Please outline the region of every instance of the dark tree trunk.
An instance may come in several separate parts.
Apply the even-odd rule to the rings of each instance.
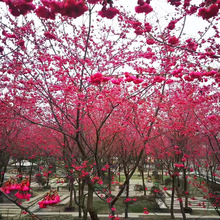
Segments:
[[[148,169],[148,178],[150,176],[150,172],[151,164],[151,157],[150,157]]]
[[[69,208],[73,208],[73,183],[74,181],[72,177],[70,179],[70,186],[69,191],[70,189],[70,195]]]
[[[33,167],[33,163],[32,161],[29,173],[29,182],[31,188],[32,175]]]
[[[79,188],[78,192],[79,202],[78,215],[80,219],[82,216],[82,212],[81,208],[82,202],[82,198],[83,192],[81,179],[79,179]]]
[[[111,190],[111,186],[112,178],[111,173],[111,169],[109,166],[108,171],[108,187],[109,193]]]
[[[88,184],[88,192],[87,205],[87,209],[90,215],[91,219],[92,220],[99,220],[97,213],[94,209],[93,204],[93,188],[91,184],[89,182]]]
[[[199,168],[198,166],[198,169],[199,181],[201,185],[201,173]]]
[[[180,208],[182,214],[183,220],[186,220],[186,217],[183,205],[183,203],[179,190],[180,186],[179,175],[177,178],[178,183],[176,187],[177,196],[179,200]]]
[[[140,170],[142,178],[142,183],[144,192],[144,196],[146,196],[146,188],[144,176],[144,172],[142,168],[140,168]]]
[[[125,218],[128,218],[128,212],[129,204],[127,201],[125,204]],[[128,181],[128,183],[126,187],[126,198],[129,198],[129,191],[130,185],[130,181]]]
[[[188,208],[188,194],[186,194],[186,192],[188,189],[188,184],[186,176],[186,169],[184,169],[183,172],[184,182],[184,186],[185,200],[185,208]]]
[[[170,177],[172,178],[172,188],[171,201],[171,205],[170,209],[171,219],[175,219],[174,214],[174,203],[175,189],[175,176]]]
[[[161,166],[162,166],[161,169],[162,173],[161,180],[163,185],[164,183],[164,173],[163,162]]]
[[[121,178],[120,171],[120,162],[119,164],[119,182],[121,182]]]

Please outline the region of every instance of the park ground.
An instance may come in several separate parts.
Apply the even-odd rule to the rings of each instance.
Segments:
[[[169,187],[164,191],[164,184],[159,184],[160,189],[163,191],[165,200],[158,198],[151,200],[150,197],[151,190],[155,185],[155,181],[146,179],[147,195],[145,198],[143,195],[143,190],[138,190],[138,186],[141,186],[142,180],[137,172],[131,180],[129,196],[132,200],[129,205],[129,211],[128,218],[131,219],[170,219],[170,213],[171,195],[172,191]],[[75,204],[75,210],[70,212],[65,212],[65,207],[67,207],[69,202],[69,192],[67,183],[58,183],[57,178],[51,178],[50,183],[50,188],[58,190],[61,200],[61,202],[55,205],[49,206],[44,209],[40,209],[38,203],[43,197],[48,190],[43,187],[39,187],[38,183],[34,181],[31,184],[33,195],[30,200],[22,203],[25,207],[29,207],[29,210],[42,219],[80,219],[78,216],[77,206]],[[190,199],[190,206],[193,210],[191,214],[187,213],[186,214],[187,219],[220,219],[214,208],[209,201],[203,198],[203,195],[193,187],[190,192],[193,199]],[[2,216],[2,219],[14,220],[19,219],[32,219],[26,214],[22,213],[19,207],[5,199],[0,205],[0,212]],[[109,219],[109,213],[108,204],[101,201],[95,196],[94,201],[94,207],[98,212],[100,219]],[[125,219],[124,209],[125,209],[124,203],[125,193],[124,193],[121,200],[116,205],[116,216],[120,217],[120,219]],[[175,219],[182,219],[182,215],[180,211],[179,201],[175,195],[174,206]],[[119,185],[115,185],[112,190],[112,194],[115,196],[119,189]],[[149,213],[144,215],[143,211],[146,207]],[[136,202],[132,202],[134,198]]]

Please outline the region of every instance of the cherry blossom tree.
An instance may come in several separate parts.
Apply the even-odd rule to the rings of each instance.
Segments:
[[[3,10],[0,23],[1,35],[0,43],[1,71],[1,102],[13,114],[23,120],[36,126],[40,126],[57,135],[56,140],[60,147],[70,181],[71,190],[73,186],[73,178],[76,173],[79,182],[88,185],[88,203],[84,206],[79,200],[79,205],[84,211],[84,217],[88,211],[92,219],[99,219],[93,207],[94,177],[102,178],[101,168],[110,162],[104,157],[109,154],[109,148],[115,144],[126,123],[137,135],[128,135],[134,138],[133,143],[142,143],[137,151],[135,165],[127,177],[120,192],[111,202],[112,208],[121,195],[146,151],[147,142],[158,135],[155,128],[164,121],[171,145],[185,148],[189,132],[196,132],[192,125],[184,124],[185,120],[191,124],[198,118],[208,134],[210,146],[219,146],[219,138],[217,133],[212,131],[211,124],[206,125],[205,116],[212,120],[217,116],[207,108],[202,114],[196,109],[188,120],[189,114],[187,109],[193,101],[198,103],[202,98],[202,94],[210,95],[219,84],[219,72],[215,65],[220,56],[219,38],[218,15],[220,4],[219,0],[194,2],[187,0],[183,1],[169,0],[165,4],[173,13],[164,14],[162,19],[158,18],[157,5],[150,1],[138,0],[131,13],[123,5],[123,1],[103,0],[33,1],[20,1],[4,0],[0,3]],[[194,36],[190,36],[187,29],[191,18],[197,19],[205,24]],[[179,86],[183,91],[180,98],[175,92]],[[200,83],[207,83],[207,93],[204,86],[199,93]],[[217,109],[216,104],[217,98],[213,98],[213,105]],[[174,100],[166,106],[166,102],[169,98]],[[175,108],[180,109],[182,114],[181,118]],[[180,163],[179,155],[175,162]],[[83,189],[79,197],[83,196]],[[76,152],[79,156],[76,161]],[[216,89],[216,97],[219,91]],[[70,197],[72,204],[72,193]],[[200,99],[196,99],[196,94]]]

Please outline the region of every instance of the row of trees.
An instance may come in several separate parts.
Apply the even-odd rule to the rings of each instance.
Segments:
[[[10,156],[33,159],[38,157],[55,155],[63,159],[70,180],[71,192],[75,192],[73,182],[76,178],[80,185],[78,205],[83,210],[85,220],[88,212],[93,220],[99,218],[93,208],[94,178],[103,178],[103,169],[111,169],[111,161],[116,157],[125,167],[126,179],[117,196],[108,201],[111,210],[115,205],[136,169],[147,154],[162,161],[170,175],[174,177],[181,167],[187,170],[192,160],[205,161],[210,162],[206,152],[212,152],[217,163],[219,163],[219,80],[220,74],[215,65],[220,56],[218,40],[219,30],[217,24],[220,1],[206,1],[199,3],[190,3],[190,1],[168,1],[167,7],[172,8],[173,15],[167,14],[162,20],[151,14],[157,9],[150,1],[138,1],[134,14],[119,6],[122,1],[86,1],[74,0],[66,2],[45,1],[34,3],[30,2],[4,1],[1,5],[3,12],[0,23],[1,35],[0,47],[1,59],[1,119],[1,185]],[[185,31],[187,21],[193,17],[202,21],[204,25],[195,37],[189,37]],[[88,185],[87,204],[84,204],[84,185]],[[133,165],[126,169],[129,160],[134,161]],[[107,193],[111,197],[110,189]]]

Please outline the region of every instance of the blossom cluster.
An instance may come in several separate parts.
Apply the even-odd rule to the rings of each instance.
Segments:
[[[85,4],[83,0],[77,0],[79,1],[73,0],[69,0],[61,2],[60,1],[56,1],[42,0],[43,6],[39,6],[35,11],[38,16],[43,18],[50,19],[55,19],[55,14],[60,14],[63,16],[71,17],[72,18],[76,18],[82,15],[87,11],[88,11],[88,7]]]
[[[207,20],[218,15],[219,10],[220,6],[220,1],[216,2],[219,4],[212,4],[210,7],[206,8],[205,7],[201,8],[200,9],[198,15],[202,17],[205,20]]]
[[[9,10],[11,13],[13,15],[17,17],[21,15],[25,15],[29,12],[34,10],[35,9],[35,5],[32,2],[32,0],[3,0],[9,8]]]
[[[48,192],[45,196],[42,201],[38,202],[39,208],[46,208],[48,204],[49,205],[53,205],[58,203],[62,200],[60,200],[60,196],[58,194],[56,190],[50,190],[50,192]]]
[[[101,11],[98,12],[98,13],[101,17],[111,19],[115,17],[116,15],[120,13],[119,10],[113,7],[107,8],[104,6]]]
[[[131,199],[133,198],[127,198],[123,201],[126,203],[136,202],[138,200],[135,198]]]
[[[147,14],[153,11],[153,8],[149,5],[149,1],[144,2],[143,0],[139,0],[138,2],[138,6],[135,7],[136,14],[137,13],[143,13]]]
[[[94,74],[90,76],[90,77],[88,81],[93,84],[96,85],[98,85],[102,83],[102,82],[106,82],[110,80],[110,78],[108,77],[103,76],[102,73],[101,73],[98,72]]]
[[[16,178],[11,178],[6,182],[4,183],[3,187],[0,188],[1,191],[7,194],[11,193],[11,191],[19,190],[15,193],[15,196],[19,199],[26,199],[27,201],[30,200],[31,194],[29,193],[30,187],[29,179],[28,178],[24,178],[20,183],[18,183]]]
[[[119,85],[122,81],[127,82],[133,82],[135,84],[139,84],[143,82],[143,79],[139,78],[135,76],[134,76],[127,72],[123,73],[125,74],[125,78],[124,80],[121,78],[117,78],[117,79],[109,77],[107,77],[105,76],[101,73],[98,72],[94,74],[89,77],[88,82],[89,82],[95,85],[101,85],[99,84],[104,83],[110,81],[114,84],[115,84]]]

